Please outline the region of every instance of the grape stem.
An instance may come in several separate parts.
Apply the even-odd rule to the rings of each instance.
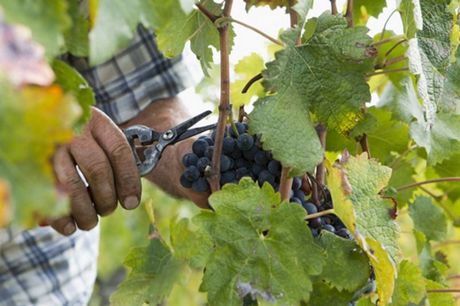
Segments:
[[[432,179],[404,185],[401,186],[396,188],[396,191],[400,192],[401,191],[412,188],[427,184],[437,183],[442,182],[460,182],[460,177],[444,177],[442,178]]]
[[[244,105],[241,105],[239,108],[238,120],[239,122],[243,122],[244,117],[247,117],[247,113],[245,112]]]
[[[314,195],[312,194],[313,199],[317,201],[318,202],[314,204],[319,204],[319,195],[320,191],[323,187],[325,181],[325,177],[324,156],[323,159],[317,167],[316,170],[316,182],[313,186],[313,190],[311,191],[315,194]],[[327,128],[321,123],[319,123],[316,127],[316,131],[318,135],[323,151],[325,151],[326,145]]]
[[[214,23],[219,17],[220,16],[217,16],[212,13],[205,7],[200,3],[197,3],[195,4],[200,11]]]
[[[296,11],[292,8],[296,3],[298,1],[294,0],[289,0],[288,4],[289,4],[290,25],[292,27],[290,28],[295,28],[298,24],[298,16]],[[301,39],[300,35],[299,35],[296,40],[296,44],[297,46],[301,44]]]
[[[212,159],[212,164],[210,174],[208,180],[212,192],[217,192],[220,188],[220,164],[223,142],[227,119],[231,111],[230,100],[230,81],[229,48],[229,30],[228,23],[223,23],[218,26],[216,25],[219,33],[220,49],[220,57],[221,67],[220,71],[221,75],[220,86],[220,98],[218,122],[217,124],[214,148]],[[224,6],[222,17],[230,17],[233,0],[226,0]],[[219,18],[212,14],[201,5],[196,5],[213,23]]]
[[[347,21],[348,27],[352,27],[354,26],[353,17],[353,8],[354,4],[352,3],[355,1],[351,0],[348,0],[347,3],[347,7],[346,12],[344,17],[348,20]]]
[[[407,42],[407,39],[405,38],[399,41],[388,50],[385,54],[385,58],[389,56],[398,46],[405,42]]]
[[[407,60],[407,58],[403,55],[393,58],[389,59],[387,59],[385,58],[383,63],[382,66],[377,66],[376,69],[381,69],[396,63]]]
[[[251,30],[269,40],[274,43],[278,45],[283,46],[283,43],[279,40],[275,38],[274,38],[262,31],[246,23],[239,20],[235,19],[231,17],[227,17],[229,18],[225,18],[226,21],[235,23],[240,25],[246,28]]]
[[[380,37],[380,41],[384,40],[384,37],[386,29],[387,26],[389,21],[394,14],[399,10],[395,9],[390,13],[390,14],[386,20],[382,29],[381,35]]]
[[[333,15],[337,15],[338,13],[336,2],[336,0],[330,0],[331,4],[331,14]]]
[[[405,36],[403,35],[397,35],[383,39],[380,40],[372,44],[371,45],[371,46],[376,47],[384,44],[387,43],[391,42],[397,39],[405,39]]]
[[[290,169],[291,168],[283,166],[281,172],[280,185],[279,189],[281,196],[281,200],[289,202],[290,197],[290,193],[292,186],[293,179],[289,177],[289,173]]]
[[[327,215],[333,214],[335,213],[334,209],[329,209],[316,213],[307,215],[304,220],[308,220],[320,217]]]
[[[262,73],[259,73],[250,79],[244,87],[241,92],[243,94],[247,93],[247,92],[252,85],[257,81],[263,78]]]
[[[363,152],[366,152],[368,156],[368,159],[372,158],[371,157],[369,145],[368,141],[368,137],[366,133],[365,133],[359,138],[359,142],[361,146]]]

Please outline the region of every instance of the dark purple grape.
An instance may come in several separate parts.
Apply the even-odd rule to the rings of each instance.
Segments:
[[[299,177],[295,177],[293,178],[292,189],[295,190],[299,190],[301,188],[302,184],[302,179]]]
[[[250,150],[253,146],[254,144],[254,140],[252,136],[250,134],[246,133],[241,133],[237,140],[237,145],[242,151],[246,151]]]
[[[252,148],[246,151],[243,151],[242,153],[245,159],[247,159],[249,161],[253,161],[256,154],[259,150],[257,147],[258,146],[253,146]]]
[[[328,231],[332,233],[335,233],[335,229],[332,225],[328,224],[324,224],[322,227],[322,229]]]
[[[301,190],[295,190],[294,192],[293,190],[294,197],[296,197],[303,201],[304,201],[305,197],[305,193]]]
[[[205,192],[209,191],[209,187],[208,183],[206,179],[202,177],[198,178],[194,183],[193,181],[192,188],[195,192]]]
[[[222,150],[224,154],[230,155],[234,150],[236,146],[236,140],[233,138],[229,137],[225,137],[223,141],[223,148]]]
[[[350,239],[351,241],[352,237],[352,236],[348,230],[349,229],[343,228],[339,228],[341,229],[336,230],[335,234],[341,237],[346,239]]]
[[[196,166],[198,160],[198,156],[196,154],[192,153],[188,153],[184,155],[182,159],[182,162],[185,167],[194,166]]]
[[[197,139],[202,139],[206,141],[210,146],[214,145],[214,142],[212,138],[208,136],[204,135],[206,136],[201,136]]]
[[[242,157],[243,155],[242,156],[242,152],[236,145],[233,151],[229,156],[236,160]]]
[[[318,212],[317,206],[314,204],[310,202],[304,202],[302,205],[307,212],[309,214],[313,214]]]
[[[238,132],[238,135],[235,132],[231,126],[229,127],[230,133],[231,136],[235,138],[239,138],[237,137],[242,134],[246,132],[247,130],[247,125],[243,123],[239,122],[236,122],[235,125]]]
[[[235,164],[236,168],[240,168],[244,167],[248,168],[251,167],[251,163],[248,161],[242,158],[235,160]]]
[[[261,166],[257,164],[253,164],[251,168],[251,172],[256,176],[258,176],[262,170],[263,170],[265,169]]]
[[[198,159],[197,163],[197,167],[200,172],[204,172],[207,166],[209,166],[211,163],[210,159],[206,157],[202,157]]]
[[[209,146],[206,150],[204,154],[204,157],[209,158],[207,159],[212,160],[213,152],[214,148],[213,146]]]
[[[269,172],[276,176],[276,175],[280,175],[281,169],[281,163],[279,161],[275,160],[271,160],[268,164],[268,166],[267,167]]]
[[[310,227],[315,228],[320,228],[322,225],[322,221],[320,217],[316,217],[318,218],[309,219],[308,222]]]
[[[258,176],[258,181],[261,186],[263,185],[263,183],[267,182],[271,185],[274,186],[275,182],[275,180],[272,174],[266,170],[264,170],[260,172]]]
[[[245,176],[249,176],[250,174],[250,173],[249,169],[245,167],[241,167],[241,168],[236,169],[236,179],[239,180],[243,177]]]
[[[206,150],[209,146],[208,142],[206,140],[202,139],[198,139],[193,143],[192,148],[193,152],[199,157],[203,157]]]
[[[222,155],[221,157],[221,161],[220,170],[221,172],[225,172],[229,170],[233,167],[233,163],[234,164],[232,159],[225,155]]]
[[[188,188],[192,188],[193,181],[188,180],[184,175],[183,173],[180,178],[180,182],[183,187]]]
[[[300,199],[296,197],[291,197],[290,200],[291,203],[295,203],[301,205],[302,205],[302,203],[301,199]]]
[[[255,155],[254,157],[254,161],[258,164],[262,166],[265,166],[268,162],[269,160],[266,155],[264,151],[258,151]]]
[[[200,172],[196,166],[190,166],[186,168],[183,174],[185,178],[192,182],[198,179],[200,175]]]
[[[233,183],[237,181],[236,176],[234,171],[229,171],[221,173],[220,182],[221,186],[222,186],[228,183]]]

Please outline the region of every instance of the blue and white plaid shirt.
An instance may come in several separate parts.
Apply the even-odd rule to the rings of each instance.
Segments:
[[[0,306],[16,306],[39,305],[47,306],[60,305],[86,305],[91,295],[96,275],[96,260],[98,253],[99,229],[96,228],[88,232],[78,231],[70,237],[61,236],[49,227],[43,227],[25,231],[15,231],[11,229],[0,229]],[[188,76],[188,71],[180,58],[167,59],[157,50],[152,32],[139,25],[135,38],[130,45],[115,57],[104,63],[95,67],[90,67],[85,59],[69,57],[67,60],[86,78],[96,94],[97,106],[110,116],[117,123],[122,123],[132,118],[149,105],[159,99],[175,96],[181,91],[192,84]]]

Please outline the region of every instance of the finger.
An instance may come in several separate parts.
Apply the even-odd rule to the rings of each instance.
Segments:
[[[68,236],[72,234],[76,231],[76,227],[74,219],[70,216],[64,216],[66,217],[62,217],[52,220],[50,226],[54,229],[61,234],[65,236]]]
[[[90,196],[83,182],[77,172],[73,161],[67,148],[68,147],[61,147],[56,152],[53,160],[55,173],[59,184],[63,186],[64,189],[70,197],[71,209],[71,214],[79,228],[83,230],[89,230],[95,227],[98,221],[97,214],[92,204]]]
[[[97,213],[102,216],[112,213],[116,208],[117,204],[117,200],[113,175],[110,163],[104,151],[99,146],[93,138],[89,137],[81,137],[75,139],[70,146],[70,153],[86,179],[89,185],[89,189],[94,206]]]
[[[116,188],[117,196],[120,201],[122,206],[127,209],[132,209],[138,206],[140,200],[141,190],[141,184],[139,174],[132,151],[126,138],[120,129],[104,114],[96,110],[93,114],[92,124],[99,126],[91,129],[93,136],[104,151],[108,157],[112,168]]]

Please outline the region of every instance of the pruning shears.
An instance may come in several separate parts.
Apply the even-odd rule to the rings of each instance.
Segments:
[[[210,111],[206,111],[185,121],[174,127],[163,132],[158,132],[153,129],[143,125],[133,125],[123,130],[124,133],[132,149],[139,172],[141,176],[144,176],[151,172],[156,166],[164,150],[168,145],[172,145],[178,142],[194,136],[208,130],[215,128],[217,124],[206,125],[206,126],[189,129],[191,127],[213,112]],[[143,155],[142,157],[139,153]]]

